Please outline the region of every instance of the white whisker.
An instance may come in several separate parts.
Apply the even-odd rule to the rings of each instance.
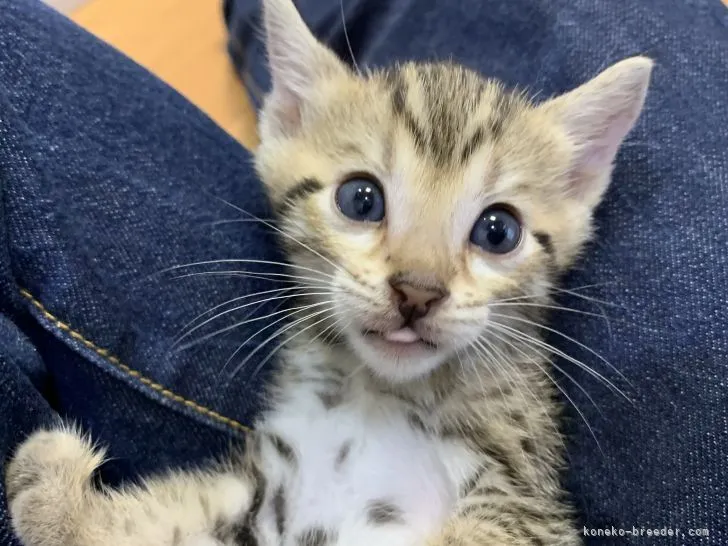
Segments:
[[[551,382],[562,394],[574,408],[580,416],[584,422],[595,442],[600,452],[604,455],[604,453],[593,429],[583,412],[571,397],[558,383],[551,375],[545,367],[534,358],[527,357],[542,371]],[[577,386],[584,392],[596,407],[596,405],[591,397],[579,383],[572,379]],[[515,344],[511,344],[512,347],[516,348]],[[598,406],[597,409],[599,411]]]
[[[343,29],[345,40],[351,57],[352,63],[358,75],[363,76],[360,69],[355,58],[354,54],[349,37],[347,29],[343,0],[340,0],[340,10]]]
[[[604,363],[616,373],[631,387],[634,387],[630,381],[613,365],[604,357],[583,343],[567,335],[560,331],[527,319],[520,317],[492,313],[492,316],[495,316],[512,320],[528,324],[555,334],[571,342],[592,354]]]
[[[326,291],[324,292],[315,292],[300,294],[292,294],[267,298],[263,300],[258,300],[241,305],[238,305],[220,312],[198,324],[182,335],[174,342],[173,347],[177,345],[192,334],[211,322],[229,314],[249,307],[255,305],[262,305],[268,302],[280,300],[287,300],[297,296],[301,297],[321,295],[331,295],[332,291]]]
[[[303,328],[277,344],[263,360],[258,365],[250,377],[255,377],[269,360],[285,345],[306,331],[331,318],[330,316],[326,316]],[[335,309],[335,306],[326,310],[321,311],[315,314],[316,315]],[[244,363],[240,364],[244,366]]]
[[[629,402],[634,403],[622,390],[615,386],[613,382],[598,372],[572,356],[543,341],[517,329],[498,322],[490,322],[491,326],[496,326],[511,332],[521,337],[522,341],[539,347],[557,355],[576,365],[609,387],[624,398]]]
[[[290,286],[288,287],[278,288],[270,290],[261,291],[240,296],[231,299],[216,305],[200,314],[184,325],[180,330],[182,332],[193,325],[199,320],[219,309],[228,305],[253,297],[274,293],[282,293],[301,289],[297,286]]]
[[[498,330],[506,337],[502,337],[495,332],[491,331],[488,334],[494,336],[502,342],[506,344],[543,370],[537,358],[528,354],[519,347],[518,344],[512,342],[510,339],[518,341],[525,341],[510,333],[502,330]],[[603,417],[604,415],[590,394],[586,390],[575,378],[554,362],[549,362],[549,365],[553,367],[579,388],[601,415]],[[554,381],[549,374],[549,378],[553,383]]]
[[[160,273],[166,273],[185,268],[189,268],[204,265],[228,264],[235,263],[239,263],[280,266],[286,268],[292,267],[314,273],[322,277],[315,280],[322,281],[330,279],[335,279],[333,275],[311,268],[289,263],[265,260],[245,259],[239,259],[231,258],[229,259],[208,260],[176,265],[160,271]],[[282,277],[291,277],[295,278],[298,276],[288,274],[273,272],[263,272],[253,271],[252,274],[277,276]]]
[[[336,270],[341,271],[349,275],[351,274],[344,268],[310,247],[290,234],[271,223],[261,219],[249,212],[225,200],[215,196],[212,196],[216,199],[249,217],[259,220],[263,224],[269,227],[278,233],[289,239],[322,259],[331,265]]]
[[[292,322],[293,323],[286,324],[277,330],[262,342],[251,352],[247,355],[235,369],[231,375],[231,376],[235,376],[256,353],[272,340],[293,328],[299,324],[309,319],[331,310],[335,309],[335,305],[331,305],[333,301],[322,302],[322,304],[330,304],[331,307],[309,314]],[[249,340],[249,338],[234,352],[228,360],[223,368],[223,370]]]
[[[175,352],[181,352],[220,335],[238,328],[243,325],[263,320],[286,313],[283,318],[279,319],[273,323],[279,322],[293,315],[297,312],[318,304],[306,305],[272,312],[265,315],[244,320],[219,329],[194,340],[179,346]]]

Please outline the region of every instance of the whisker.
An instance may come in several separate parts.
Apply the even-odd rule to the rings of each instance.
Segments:
[[[496,313],[492,313],[492,316],[496,316],[528,324],[555,334],[571,342],[592,354],[604,363],[616,373],[631,387],[634,388],[632,384],[624,375],[621,371],[620,371],[605,358],[594,350],[574,338],[569,336],[558,330],[521,317],[510,316]]]
[[[485,356],[484,361],[485,367],[489,372],[501,394],[502,399],[506,401],[506,397],[499,380],[497,376],[488,364],[490,363],[497,364],[497,360],[488,348],[484,347],[478,340],[476,340],[470,344],[482,358]],[[471,361],[473,368],[477,376],[477,366]],[[480,378],[478,378],[482,386],[484,393],[485,391],[485,387]],[[477,352],[479,347],[481,352]],[[476,344],[478,345],[473,345],[472,343]]]
[[[198,272],[182,274],[171,277],[174,280],[203,276],[239,277],[263,280],[267,282],[284,283],[291,283],[297,281],[284,280],[254,273],[250,273],[243,271],[204,271],[202,272]]]
[[[500,331],[506,337],[502,337],[497,333],[492,331],[488,333],[494,336],[504,343],[520,353],[524,357],[544,371],[537,358],[528,354],[524,351],[515,343],[509,340],[509,338],[518,341],[523,341],[508,332]],[[550,362],[548,363],[578,387],[588,399],[603,418],[604,416],[602,411],[588,392],[575,378],[554,362]],[[554,381],[549,374],[549,378],[553,383]]]
[[[232,373],[230,377],[234,377],[254,355],[268,343],[280,335],[288,331],[292,328],[305,321],[321,314],[335,309],[335,305],[330,305],[334,303],[332,299],[331,301],[323,302],[332,306],[330,307],[307,315],[281,327],[262,342],[251,352],[245,357]],[[224,370],[227,365],[249,340],[246,340],[231,356],[223,369]]]
[[[182,341],[211,322],[229,314],[249,307],[255,305],[262,305],[270,301],[285,300],[298,296],[331,295],[330,291],[324,292],[315,292],[303,294],[293,294],[281,296],[270,297],[263,300],[258,300],[241,305],[238,305],[220,312],[198,324],[182,335],[175,341],[172,347],[176,346]]]
[[[285,268],[291,267],[311,272],[322,276],[319,281],[334,279],[333,275],[311,268],[299,265],[289,263],[266,260],[232,258],[228,259],[208,260],[176,265],[160,271],[160,273],[166,273],[185,268],[195,267],[202,265],[209,265],[239,263],[281,266]],[[296,277],[289,274],[271,272],[257,272],[250,272],[256,274],[286,277]]]
[[[212,276],[233,278],[235,277],[248,278],[252,278],[280,284],[313,287],[325,289],[331,284],[323,281],[324,280],[307,277],[294,276],[290,279],[286,278],[281,279],[262,276],[258,274],[249,273],[244,270],[224,270],[222,271],[208,271],[189,273],[181,275],[177,275],[172,278],[176,279],[180,279],[192,277],[199,277]],[[279,274],[270,274],[274,276]]]
[[[590,288],[607,285],[614,284],[613,280],[606,282],[579,286],[571,289],[565,289],[550,285],[544,288],[546,289],[546,293],[542,294],[525,294],[518,296],[497,300],[498,303],[525,300],[548,297],[548,291],[566,294],[591,302],[598,304],[624,309],[624,306],[614,303],[601,300],[592,296],[587,296],[576,291]]]
[[[534,303],[529,303],[504,301],[504,302],[496,301],[487,305],[490,307],[518,307],[522,306],[529,307],[536,307],[570,312],[580,314],[602,318],[604,318],[604,314],[598,313],[590,312],[568,307]]]
[[[277,344],[263,360],[258,365],[250,377],[254,378],[264,366],[278,351],[282,347],[306,331],[331,318],[330,316],[325,316],[325,317],[303,328]],[[318,312],[316,315],[323,313],[336,308],[332,306],[332,308]]]
[[[344,268],[310,247],[290,234],[271,223],[263,220],[251,213],[223,199],[213,195],[212,197],[217,199],[223,203],[244,214],[249,217],[259,220],[263,224],[267,226],[311,252],[331,265],[335,269],[343,272],[351,276],[351,274]]]
[[[183,332],[197,322],[197,321],[219,309],[228,305],[253,297],[274,293],[278,293],[289,292],[300,288],[297,286],[288,286],[290,287],[285,287],[262,291],[249,294],[245,294],[231,299],[216,305],[200,314],[181,327],[180,331]]]
[[[531,359],[534,364],[538,367],[562,394],[574,408],[580,416],[584,422],[595,442],[599,450],[604,457],[604,453],[593,429],[583,412],[567,392],[555,380],[544,366],[535,359]],[[593,400],[578,382],[574,381],[577,386],[579,386],[594,404]]]
[[[345,40],[351,57],[352,63],[358,75],[363,76],[360,69],[355,58],[354,54],[349,37],[347,29],[343,0],[339,0],[341,17]]]
[[[273,312],[265,315],[244,320],[219,329],[194,340],[179,346],[174,352],[181,352],[198,345],[208,340],[235,329],[246,324],[252,323],[285,313],[289,313],[272,324],[284,320],[290,316],[301,310],[306,309],[312,305],[307,305]],[[311,304],[315,306],[320,304]],[[259,333],[258,331],[253,337]]]
[[[208,223],[209,226],[214,227],[220,225],[235,223],[260,223],[261,220],[259,220],[256,218],[245,218],[241,219],[229,219],[213,221]],[[272,222],[276,219],[271,218],[269,219],[261,219],[267,222]]]
[[[519,330],[501,323],[492,321],[490,325],[500,327],[520,336],[523,342],[538,346],[561,357],[583,369],[588,373],[608,386],[615,392],[622,396],[630,403],[635,404],[623,391],[614,385],[614,383],[597,371],[575,358],[560,350],[544,341],[529,335]]]
[[[543,402],[528,385],[526,381],[520,384],[512,377],[513,375],[514,365],[510,358],[497,348],[498,347],[485,337],[479,338],[479,343],[484,342],[491,348],[493,352],[497,352],[503,362],[500,362],[494,359],[494,361],[499,367],[505,376],[512,388],[520,394],[525,406],[529,406],[525,397],[522,391],[522,387],[526,389],[535,402],[539,404],[543,412],[547,414],[548,412]]]
[[[610,340],[612,337],[612,331],[609,318],[601,307],[597,305],[600,310],[600,313],[596,313],[564,306],[526,302],[501,302],[497,301],[487,305],[490,307],[520,307],[518,306],[545,308],[551,310],[555,310],[596,317],[601,318],[604,320]]]
[[[596,298],[592,296],[587,296],[576,291],[576,289],[566,289],[553,286],[551,290],[561,293],[573,296],[584,300],[602,305],[623,309],[624,311],[625,307],[624,306],[616,303],[610,302]],[[586,285],[588,286],[595,286],[597,285]]]

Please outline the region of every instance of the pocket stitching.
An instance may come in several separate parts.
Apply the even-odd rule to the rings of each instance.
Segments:
[[[157,383],[125,364],[108,350],[98,346],[66,323],[62,321],[46,309],[44,305],[29,292],[21,287],[20,294],[29,301],[41,312],[44,317],[52,322],[57,327],[68,334],[72,338],[92,350],[116,368],[167,398],[183,405],[205,416],[235,429],[249,432],[249,428],[235,420],[219,413],[173,392],[162,385]]]

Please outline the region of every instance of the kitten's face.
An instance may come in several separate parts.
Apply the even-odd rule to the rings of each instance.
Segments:
[[[305,86],[300,74],[287,90],[284,77],[293,70],[312,70],[295,64],[295,55],[277,72],[273,61],[274,89],[263,112],[257,166],[280,216],[280,224],[295,274],[318,279],[309,292],[318,292],[315,321],[342,332],[349,345],[375,373],[396,382],[420,377],[489,336],[504,336],[503,326],[518,308],[497,305],[500,300],[521,296],[544,297],[555,275],[567,267],[589,235],[592,210],[606,186],[610,173],[611,156],[605,163],[601,157],[611,141],[584,153],[584,144],[575,140],[563,118],[568,107],[562,99],[538,107],[469,71],[454,65],[408,65],[363,77],[352,74],[319,45],[304,36],[295,46],[315,48],[303,62],[319,64]],[[268,1],[269,46],[278,59],[275,18],[293,16],[283,0]],[[644,92],[639,95],[629,126],[638,112]]]

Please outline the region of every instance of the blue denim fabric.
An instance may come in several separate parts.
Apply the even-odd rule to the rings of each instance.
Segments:
[[[566,0],[389,0],[343,0],[350,47],[359,65],[379,66],[403,59],[454,59],[511,85],[538,90],[542,98],[574,87],[622,57],[647,53],[657,64],[644,115],[620,153],[612,187],[597,214],[597,240],[576,272],[567,279],[567,286],[600,285],[583,293],[611,303],[601,306],[609,321],[564,312],[553,317],[554,328],[583,342],[614,364],[631,385],[593,355],[556,334],[549,341],[593,367],[629,394],[635,404],[628,403],[569,362],[557,361],[592,394],[597,408],[566,378],[561,384],[592,425],[594,436],[572,407],[568,413],[569,451],[568,483],[586,527],[630,530],[635,527],[709,528],[712,538],[702,541],[686,535],[678,539],[639,537],[589,539],[590,544],[634,543],[728,544],[728,218],[728,10],[717,0],[642,0],[630,1]],[[228,1],[227,10],[233,57],[255,96],[269,85],[258,32],[258,2]],[[334,48],[342,59],[351,62],[338,0],[299,0],[296,4],[315,33]],[[573,297],[565,297],[562,304],[600,313],[600,307]]]
[[[242,217],[221,198],[264,218],[270,215],[259,184],[250,170],[250,155],[187,102],[150,75],[34,0],[0,0],[0,466],[23,435],[60,413],[78,420],[109,447],[114,459],[103,471],[112,482],[169,466],[193,464],[226,448],[254,417],[265,373],[230,375],[220,370],[233,350],[266,322],[251,323],[188,350],[170,352],[175,337],[189,320],[217,303],[276,286],[259,278],[208,276],[178,278],[160,271],[177,264],[228,258],[280,259],[269,231],[251,222],[211,226],[212,221]],[[631,380],[630,387],[593,356],[554,336],[553,342],[583,359],[630,393],[636,403],[628,404],[567,363],[559,362],[592,393],[603,417],[568,380],[562,384],[590,421],[602,452],[577,414],[570,411],[570,487],[588,527],[708,527],[714,535],[706,542],[684,537],[679,544],[722,544],[728,542],[728,492],[728,343],[727,166],[728,12],[716,0],[615,2],[548,0],[386,1],[344,0],[352,50],[359,62],[378,66],[402,58],[451,57],[515,84],[534,86],[549,94],[573,86],[619,57],[648,52],[659,62],[645,115],[621,154],[613,188],[598,215],[599,238],[579,270],[567,280],[571,287],[608,282],[587,293],[616,304],[603,307],[611,323],[565,314],[554,317],[556,327],[601,352]],[[228,3],[235,57],[249,84],[267,87],[260,46],[255,36],[257,2]],[[347,59],[337,0],[298,0],[306,18]],[[14,544],[0,499],[0,545]],[[279,302],[253,310],[262,317]],[[624,543],[653,544],[656,539],[638,538]],[[249,365],[251,370],[268,354],[263,350]],[[247,308],[219,326],[244,318]],[[210,265],[188,271],[210,271]]]
[[[251,323],[197,347],[177,352],[169,350],[185,323],[212,306],[240,295],[275,288],[274,284],[257,278],[206,276],[177,278],[175,272],[159,273],[174,265],[225,258],[280,260],[270,230],[251,222],[211,226],[213,221],[243,217],[221,198],[264,218],[271,216],[261,187],[251,170],[251,155],[183,98],[124,57],[35,0],[0,0],[0,469],[16,444],[37,425],[51,421],[57,413],[80,421],[97,438],[108,444],[114,460],[103,471],[112,481],[174,465],[195,463],[227,448],[252,420],[266,373],[229,375],[220,371],[234,349],[266,322]],[[12,544],[3,494],[0,490],[0,545]],[[228,268],[276,271],[275,267],[228,264]],[[217,323],[219,327],[241,319],[247,308]],[[268,353],[264,349],[249,364],[252,370]],[[273,302],[254,311],[261,316],[272,310]],[[212,270],[213,266],[202,266],[176,273]]]

